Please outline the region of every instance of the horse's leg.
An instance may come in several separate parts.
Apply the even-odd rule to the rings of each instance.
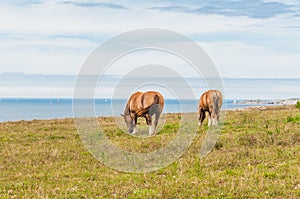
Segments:
[[[211,126],[213,122],[213,120],[211,112],[209,112],[208,122],[208,126]]]
[[[220,120],[219,121],[220,117],[220,109],[216,117],[216,125],[218,125]]]
[[[136,134],[137,130],[136,126],[137,124],[137,117],[138,116],[134,115],[133,120],[133,130],[132,134]]]
[[[215,125],[217,126],[219,123],[219,115],[216,115],[215,118]]]
[[[199,110],[199,118],[198,125],[201,126],[206,116],[205,112],[201,107]]]
[[[151,135],[153,130],[151,129],[153,129],[152,126],[152,119],[150,113],[147,113],[145,116],[146,122],[148,126],[149,130],[149,135]]]
[[[199,114],[198,122],[198,126],[201,126],[202,124],[202,116],[203,118],[202,114],[203,114],[201,109],[200,107],[198,112]]]
[[[157,134],[156,133],[156,129],[158,122],[159,117],[161,112],[160,109],[160,105],[158,104],[154,104],[156,105],[152,105],[149,111],[149,114],[152,122],[150,123],[149,124],[149,135]]]
[[[157,133],[156,130],[158,123],[158,119],[159,121],[160,115],[162,113],[156,113],[155,116],[154,129],[155,127],[155,135]]]
[[[215,126],[216,124],[216,118],[214,117],[212,117],[212,126]]]
[[[215,113],[212,113],[212,117],[211,115],[212,121],[212,125],[214,126],[218,125],[219,117],[219,115]]]
[[[219,111],[217,115],[217,125],[219,123],[220,119],[220,108],[222,107],[219,107]]]
[[[150,116],[151,118],[151,123],[149,123],[149,135],[151,135],[156,134],[155,129],[156,131],[156,124],[155,126],[156,122],[157,118],[156,120],[156,114],[154,114]],[[153,121],[155,122],[152,122]]]
[[[143,117],[145,117],[146,123],[148,126],[151,120],[149,116],[149,114],[147,114]]]

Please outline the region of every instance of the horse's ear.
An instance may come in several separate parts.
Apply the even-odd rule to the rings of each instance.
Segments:
[[[125,116],[123,114],[119,114],[123,117]]]

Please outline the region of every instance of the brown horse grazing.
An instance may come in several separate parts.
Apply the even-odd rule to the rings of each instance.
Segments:
[[[124,110],[124,114],[120,116],[124,116],[124,120],[128,128],[128,132],[134,134],[136,133],[136,129],[137,119],[139,117],[144,117],[146,120],[146,122],[149,127],[149,135],[157,134],[156,133],[156,129],[160,115],[163,109],[164,105],[164,99],[162,95],[158,92],[154,91],[149,91],[145,92],[137,92],[131,95],[131,96],[128,101]]]
[[[220,91],[216,90],[208,90],[201,95],[198,106],[199,120],[198,125],[201,125],[206,116],[205,114],[206,110],[209,114],[208,122],[208,126],[213,125],[218,125],[219,119],[220,110],[222,105],[222,94]]]

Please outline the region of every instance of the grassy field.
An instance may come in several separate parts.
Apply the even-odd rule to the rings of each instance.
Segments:
[[[85,149],[78,135],[72,119],[23,121],[0,123],[0,198],[300,198],[300,109],[290,106],[285,107],[273,107],[262,110],[257,109],[240,111],[227,111],[220,137],[214,149],[207,157],[200,159],[199,152],[207,127],[199,127],[196,137],[188,151],[179,159],[170,165],[157,171],[145,173],[126,173],[108,168],[97,160]],[[115,144],[127,150],[145,152],[155,150],[169,142],[173,137],[179,127],[178,121],[181,115],[173,114],[167,117],[166,124],[158,135],[147,139],[136,138],[123,133],[113,122],[113,118],[99,118],[99,122],[105,126],[105,133]],[[145,124],[141,121],[141,127]]]

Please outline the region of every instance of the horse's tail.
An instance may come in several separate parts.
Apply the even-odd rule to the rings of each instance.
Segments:
[[[154,104],[159,104],[160,102],[160,97],[156,94],[155,93],[154,100]]]
[[[155,94],[154,99],[153,97],[153,102],[150,106],[145,108],[145,111],[149,111],[153,113],[157,113],[155,114],[159,113],[159,115],[162,111],[163,107],[163,103],[164,103],[163,99],[161,99],[159,95]]]
[[[217,93],[215,91],[213,94],[213,112],[215,116],[216,114],[216,117],[219,113],[219,97]]]
[[[156,103],[157,102],[159,108],[159,112],[160,114],[163,110],[164,106],[164,100],[163,96],[159,95],[156,95],[155,98]]]
[[[152,104],[149,106],[144,108],[144,112],[146,112],[150,110],[150,109],[158,106],[160,101],[159,97],[156,93],[155,96],[154,96]],[[143,104],[144,100],[144,95],[143,95],[141,100]]]
[[[147,111],[152,107],[153,109],[153,105],[156,107],[158,107],[160,102],[160,98],[156,93],[153,99],[153,102],[150,106],[145,108]]]

